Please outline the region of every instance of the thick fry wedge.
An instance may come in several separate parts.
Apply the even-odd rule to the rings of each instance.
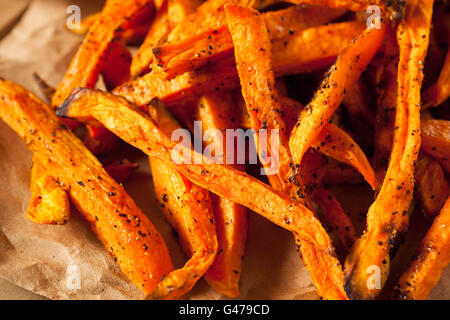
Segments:
[[[330,121],[331,117],[342,101],[346,92],[359,77],[365,68],[377,51],[383,40],[386,29],[385,24],[381,23],[381,29],[367,29],[340,54],[334,66],[332,66],[310,104],[302,111],[297,124],[291,134],[289,141],[295,164],[301,164],[302,157],[320,133],[325,125]]]
[[[367,217],[367,229],[363,235],[355,244],[345,263],[346,291],[351,299],[368,299],[376,297],[386,282],[389,272],[390,261],[389,250],[394,246],[397,236],[405,232],[408,226],[408,218],[407,213],[412,199],[414,184],[414,169],[421,142],[420,127],[420,90],[423,76],[421,67],[426,55],[433,8],[433,1],[427,0],[414,0],[407,3],[405,18],[399,25],[397,29],[397,40],[399,45],[400,57],[398,68],[398,97],[396,111],[395,129],[392,151],[388,168],[382,187],[375,201],[370,208]]]
[[[115,89],[114,93],[123,96],[129,101],[137,105],[144,105],[150,102],[156,96],[166,103],[169,107],[193,96],[220,90],[233,89],[239,86],[239,82],[233,56],[221,60],[213,65],[194,71],[184,73],[170,80],[166,79],[166,75],[153,72],[145,75],[135,80],[125,84]],[[308,29],[294,34],[282,40],[275,41],[272,45],[272,62],[274,71],[277,76],[320,69],[331,64],[342,49],[364,29],[359,22],[344,22],[331,25]]]
[[[31,179],[30,188],[32,192],[29,206],[26,213],[26,217],[31,221],[38,224],[53,225],[62,225],[67,223],[70,218],[70,207],[68,194],[65,189],[60,186],[50,172],[46,169],[44,164],[40,163],[38,159],[34,156],[33,161],[33,165],[31,173]]]
[[[157,158],[149,158],[156,195],[167,220],[177,233],[180,242],[189,259],[182,268],[175,270],[168,274],[148,297],[150,299],[176,299],[188,292],[207,271],[214,261],[217,253],[218,247],[212,200],[208,191],[192,183],[164,161]],[[176,130],[180,128],[177,122],[168,111],[162,102],[156,100],[152,102],[151,115],[156,124],[160,127],[163,133],[169,136]]]
[[[134,17],[143,16],[143,12],[153,12],[153,1],[145,0],[108,0],[105,5],[100,17],[91,28],[89,32],[72,61],[66,74],[56,91],[51,102],[53,106],[59,106],[68,97],[72,90],[79,86],[94,87],[104,64],[104,59],[108,52],[111,48],[110,44],[123,38],[123,31]]]
[[[73,133],[61,126],[52,109],[25,89],[8,81],[0,80],[0,118],[8,124],[25,141],[40,163],[45,165],[45,169],[50,172],[63,189],[67,189],[73,204],[91,224],[94,231],[121,268],[131,281],[145,293],[150,293],[155,288],[162,276],[167,274],[173,269],[170,256],[163,239],[147,217],[137,206],[125,190],[108,175],[99,162]]]
[[[100,122],[124,140],[138,148],[151,157],[156,157],[171,165],[192,182],[220,196],[247,207],[278,225],[294,233],[298,238],[302,239],[301,248],[302,255],[312,258],[308,261],[308,268],[319,290],[319,294],[326,299],[347,299],[343,287],[343,274],[340,264],[336,258],[330,238],[313,213],[301,203],[293,201],[289,196],[277,191],[244,173],[226,165],[220,165],[204,159],[203,156],[173,142],[160,131],[149,118],[140,112],[124,99],[110,94],[88,89],[77,89],[58,111],[59,116],[73,117],[83,121],[94,123]],[[191,164],[196,157],[202,158],[202,164]]]
[[[239,297],[239,284],[247,234],[247,208],[224,198],[212,195],[214,212],[216,219],[216,227],[219,247],[217,257],[205,276],[206,281],[217,291],[229,297]],[[239,110],[234,106],[230,93],[225,92],[216,94],[214,93],[203,96],[199,99],[197,111],[197,119],[202,121],[202,129],[205,134],[210,130],[210,136],[215,149],[223,151],[223,157],[222,162],[226,163],[227,142],[225,133],[227,129],[237,129],[237,122]],[[245,167],[242,165],[235,164],[234,167],[239,170],[244,171]],[[215,153],[215,156],[221,156]]]
[[[227,26],[225,22],[217,28],[186,38],[178,42],[166,44],[152,49],[158,63],[166,74],[170,78],[187,71],[192,71],[227,56],[233,55],[233,43]],[[302,30],[324,24],[342,15],[344,11],[320,7],[297,7],[293,6],[283,10],[269,12],[262,14],[271,40],[282,39]]]
[[[401,277],[395,291],[394,298],[405,300],[424,300],[433,287],[438,281],[444,269],[450,262],[450,228],[448,227],[450,223],[450,198],[448,198],[440,213],[435,219],[431,227],[428,231],[419,248],[406,270]]]
[[[423,143],[422,146],[423,150],[440,163],[446,172],[450,173],[450,121],[440,120],[426,120],[421,123],[422,135],[422,139]]]
[[[423,156],[418,160],[415,173],[416,186],[415,193],[422,211],[424,213],[425,217],[431,220],[436,217],[447,199],[449,195],[449,186],[443,170],[439,163],[427,156]]]

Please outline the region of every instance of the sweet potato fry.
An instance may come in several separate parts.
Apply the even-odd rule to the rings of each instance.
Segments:
[[[296,234],[298,238],[302,239],[301,250],[304,255],[311,258],[308,262],[308,267],[319,290],[319,294],[326,299],[347,299],[343,287],[343,273],[340,265],[334,254],[334,250],[328,235],[314,215],[310,210],[299,202],[293,201],[289,196],[275,190],[256,179],[249,176],[245,173],[228,166],[214,163],[204,159],[202,155],[175,143],[165,136],[161,132],[148,117],[143,114],[123,98],[89,89],[77,89],[58,111],[58,116],[74,117],[80,120],[92,123],[100,122],[124,140],[138,148],[151,157],[156,157],[171,165],[192,182],[220,196],[247,207],[278,225]],[[192,164],[194,156],[202,158],[202,164]]]
[[[389,251],[394,245],[398,236],[405,232],[408,226],[408,218],[407,213],[412,199],[414,184],[414,168],[421,143],[420,126],[420,90],[423,77],[422,66],[426,55],[433,7],[433,1],[427,0],[415,0],[407,3],[405,16],[405,20],[400,23],[397,29],[397,37],[400,53],[398,69],[398,97],[396,111],[395,129],[392,151],[387,172],[380,191],[375,201],[370,208],[367,217],[367,228],[364,234],[355,244],[345,263],[346,291],[351,299],[367,299],[376,297],[386,282],[389,272],[390,260]],[[372,267],[376,265],[378,272]],[[369,281],[374,279],[375,283]]]
[[[295,164],[301,164],[302,157],[320,133],[325,125],[330,121],[331,117],[342,101],[346,92],[359,77],[365,68],[377,51],[383,40],[386,31],[385,24],[381,23],[381,29],[367,29],[353,42],[345,49],[340,54],[334,66],[332,66],[322,83],[320,89],[316,93],[312,101],[305,107],[300,116],[297,124],[291,134],[289,141]]]
[[[133,18],[143,15],[143,12],[153,12],[153,1],[145,0],[108,0],[105,5],[100,17],[94,24],[90,30],[72,61],[66,74],[56,91],[51,102],[53,106],[59,106],[77,86],[94,87],[104,64],[104,59],[108,52],[111,48],[110,44],[123,38],[123,30],[127,29],[127,24],[130,24]]]
[[[25,89],[8,81],[0,80],[0,118],[21,136],[41,164],[45,164],[45,169],[50,172],[62,188],[67,189],[73,204],[80,211],[90,224],[102,243],[115,259],[122,270],[136,286],[146,293],[150,293],[155,288],[162,276],[168,273],[173,269],[170,256],[164,241],[145,214],[139,209],[124,189],[107,174],[97,159],[93,156],[73,133],[61,126],[52,109]]]
[[[440,120],[426,120],[421,123],[422,135],[422,147],[424,151],[440,163],[446,172],[450,173],[450,121]]]
[[[137,52],[132,61],[131,68],[130,72],[132,77],[140,76],[150,71],[150,66],[153,61],[153,55],[152,48],[159,44],[161,42],[165,40],[170,30],[169,20],[168,13],[168,4],[169,0],[164,0],[161,6],[156,13],[154,20],[146,36],[144,41]]]
[[[394,298],[404,300],[424,300],[433,287],[438,281],[444,269],[450,262],[450,228],[448,227],[450,223],[450,198],[447,198],[446,202],[440,213],[435,219],[431,227],[428,231],[419,248],[406,270],[401,277],[395,291]]]
[[[180,297],[191,289],[196,283],[207,271],[214,261],[217,253],[218,247],[216,228],[213,211],[213,204],[209,191],[197,186],[187,179],[164,161],[157,158],[149,158],[152,171],[154,185],[157,198],[168,221],[177,233],[181,245],[190,258],[182,268],[173,271],[166,276],[148,298],[153,299],[175,299]],[[151,103],[151,116],[163,133],[169,136],[175,130],[180,128],[176,121],[161,102],[156,100]]]
[[[239,82],[234,64],[234,56],[219,61],[213,65],[191,72],[187,72],[168,80],[164,74],[151,72],[142,77],[116,88],[115,93],[124,97],[131,102],[138,105],[144,105],[149,102],[156,96],[170,106],[190,97],[214,91],[238,88]],[[278,76],[300,72],[305,72],[319,69],[330,64],[342,49],[363,29],[359,22],[345,22],[331,25],[308,29],[294,34],[284,39],[275,41],[272,45],[272,62],[275,74]],[[298,55],[299,50],[303,53]]]
[[[246,103],[247,111],[250,116],[252,129],[259,133],[262,129],[267,133],[265,142],[259,141],[259,136],[255,134],[255,142],[260,159],[270,183],[275,189],[280,190],[293,197],[303,199],[305,196],[293,165],[286,135],[286,126],[281,115],[282,109],[275,86],[275,81],[271,61],[271,44],[266,26],[262,18],[256,10],[226,4],[225,9],[227,17],[228,28],[232,38],[236,63],[242,90],[242,95]],[[279,140],[274,145],[272,136],[273,130],[278,130],[275,140]],[[262,149],[262,143],[266,144],[266,150]],[[270,156],[267,161],[265,155]]]
[[[239,297],[239,282],[242,269],[242,262],[245,250],[245,244],[247,233],[247,208],[242,206],[227,199],[212,195],[214,212],[216,219],[216,227],[219,247],[217,257],[205,276],[206,281],[217,291],[229,297]],[[225,92],[216,94],[214,93],[203,96],[199,99],[197,111],[197,119],[201,120],[204,134],[210,130],[215,149],[223,151],[223,157],[222,162],[226,163],[227,142],[224,134],[227,129],[237,129],[238,110],[234,106],[230,93]],[[245,167],[242,165],[235,164],[234,167],[239,170],[244,171]]]
[[[31,173],[31,180],[30,187],[32,193],[29,206],[26,213],[26,217],[31,221],[38,224],[64,225],[70,220],[70,209],[69,198],[66,190],[59,185],[56,180],[40,161],[37,157],[33,157],[33,165]]]
[[[397,78],[397,72],[399,60],[399,51],[395,33],[393,26],[389,26],[386,35],[386,43],[381,72],[381,79],[378,86],[379,90],[377,105],[377,113],[375,123],[374,159],[373,161],[376,177],[376,189],[378,193],[380,190],[385,177],[388,166],[390,154],[392,150],[392,146],[394,134],[395,118],[395,106],[397,102],[398,87]]]
[[[433,220],[439,213],[439,212],[449,195],[449,186],[442,168],[438,162],[427,156],[422,156],[417,162],[415,174],[416,185],[415,194],[419,202],[420,207],[426,218]]]
[[[185,38],[178,42],[166,44],[154,48],[153,52],[158,63],[166,74],[170,78],[187,71],[192,71],[225,57],[233,54],[233,43],[227,26],[224,21],[224,24],[215,29],[206,31],[191,37]],[[312,7],[290,7],[283,10],[269,12],[262,14],[271,39],[273,40],[282,39],[305,29],[318,26],[328,22],[343,14],[342,10]]]

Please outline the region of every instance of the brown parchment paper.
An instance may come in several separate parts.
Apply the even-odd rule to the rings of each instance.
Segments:
[[[0,277],[16,285],[51,299],[139,299],[143,297],[140,291],[131,284],[121,272],[80,215],[74,212],[70,222],[64,226],[41,226],[33,224],[24,217],[30,196],[29,183],[31,154],[15,133],[0,121]],[[9,0],[0,0],[0,34],[24,11],[21,18],[0,42],[0,76],[23,85],[42,97],[32,75],[37,73],[52,85],[57,86],[82,38],[65,30],[64,25],[68,15],[66,11],[68,6],[75,4],[80,6],[83,17],[101,8],[103,1],[32,0],[13,10]],[[250,212],[247,247],[241,282],[241,299],[318,299],[316,291],[307,272],[295,250],[292,235]],[[186,260],[177,243],[177,239],[163,218],[154,198],[150,173],[145,156],[134,150],[129,150],[127,157],[140,162],[141,166],[137,173],[124,186],[143,211],[147,213],[166,241],[176,266],[182,266]],[[353,186],[345,189],[336,188],[336,194],[357,222],[364,223],[362,215],[370,204],[372,195],[366,186]],[[210,289],[204,280],[200,281],[186,298],[197,299],[224,299],[221,295]],[[450,299],[450,273],[447,269],[439,283],[430,295],[432,299]],[[80,271],[80,289],[75,289],[67,285],[75,265]],[[403,254],[405,262],[411,250],[406,250]],[[404,263],[399,262],[399,270]]]

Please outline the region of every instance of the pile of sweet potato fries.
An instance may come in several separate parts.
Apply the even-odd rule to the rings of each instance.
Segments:
[[[202,276],[214,290],[229,297],[238,297],[247,230],[247,208],[294,234],[297,249],[322,299],[376,299],[389,279],[391,261],[408,228],[409,216],[417,203],[431,226],[393,291],[383,294],[395,299],[425,299],[450,261],[450,204],[448,178],[450,171],[450,130],[448,98],[450,94],[450,5],[432,0],[286,0],[112,0],[107,0],[102,11],[83,20],[79,31],[86,36],[57,90],[46,90],[50,104],[41,101],[28,90],[0,78],[0,118],[21,136],[33,153],[30,203],[26,217],[39,224],[64,224],[70,220],[70,202],[79,210],[127,277],[151,299],[175,299],[183,297]],[[193,129],[193,120],[201,121],[203,131],[224,132],[229,129],[252,129],[256,132],[278,132],[277,171],[265,178],[249,173],[244,164],[229,164],[223,154],[221,161],[212,161],[188,144],[182,147],[170,137],[179,128]],[[164,214],[189,258],[182,268],[175,270],[163,238],[121,185],[138,165],[127,161],[102,163],[97,156],[109,152],[125,141],[149,156],[156,195]],[[361,176],[374,190],[374,201],[368,210],[366,230],[359,235],[345,209],[327,188],[329,184],[361,183]],[[271,148],[263,149],[258,141],[246,147],[257,152],[262,170],[271,171],[264,154],[275,154]],[[175,150],[200,161],[181,162],[173,157]],[[218,134],[214,141],[227,151],[231,142]],[[97,90],[100,76],[107,90]],[[128,48],[140,45],[134,57]],[[347,255],[338,257],[335,246]],[[331,238],[330,229],[338,236]]]

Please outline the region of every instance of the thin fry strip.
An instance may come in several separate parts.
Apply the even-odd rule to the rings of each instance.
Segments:
[[[158,97],[170,106],[196,95],[200,95],[209,92],[236,88],[240,84],[234,64],[234,57],[226,58],[207,68],[202,68],[197,71],[187,72],[169,80],[162,74],[152,72],[115,89],[114,93],[123,96],[129,101],[137,105],[144,105],[150,102],[154,97]],[[276,76],[316,70],[331,64],[340,51],[356,36],[364,29],[359,22],[345,22],[305,30],[294,34],[282,40],[275,41],[272,45],[272,63]],[[303,48],[314,48],[308,51]],[[297,53],[301,50],[302,54]]]
[[[342,101],[346,92],[359,77],[365,68],[377,51],[382,42],[386,30],[385,23],[381,23],[381,29],[366,29],[360,36],[341,52],[334,66],[332,66],[310,104],[306,106],[302,112],[296,125],[291,134],[289,143],[292,151],[295,164],[301,164],[302,158],[305,153],[316,139],[326,124],[330,121],[331,117]]]
[[[426,120],[421,123],[422,134],[422,138],[423,142],[422,147],[424,151],[440,163],[446,172],[450,173],[450,121],[440,120]]]
[[[217,257],[205,276],[206,281],[217,291],[229,297],[239,297],[239,283],[241,275],[243,259],[247,234],[247,208],[221,197],[212,194],[214,212],[216,219],[216,227],[219,247]],[[222,163],[226,163],[227,148],[235,146],[229,146],[226,138],[223,134],[228,129],[237,129],[237,117],[235,108],[229,92],[222,93],[214,93],[202,96],[199,100],[197,110],[197,117],[202,123],[202,128],[206,138],[208,132],[214,146],[215,156],[220,157],[221,155],[216,153],[222,152]],[[239,170],[244,171],[246,166],[237,164],[232,166]]]
[[[381,79],[380,83],[377,87],[379,88],[379,95],[377,103],[377,112],[375,124],[375,128],[374,155],[373,164],[376,176],[376,191],[379,192],[385,177],[389,162],[390,154],[392,150],[392,145],[394,134],[396,103],[397,103],[398,87],[397,78],[399,58],[399,51],[394,28],[393,26],[389,26],[387,31],[385,51],[383,59]]]
[[[302,204],[294,201],[287,195],[276,191],[269,186],[246,174],[226,165],[219,165],[214,163],[195,152],[177,144],[162,134],[149,118],[140,112],[124,99],[110,94],[88,89],[77,89],[58,111],[59,116],[75,117],[79,120],[95,123],[99,121],[123,139],[152,157],[156,157],[171,165],[192,182],[220,196],[247,207],[278,225],[292,232],[302,239],[302,253],[312,258],[309,262],[308,268],[321,276],[316,279],[318,288],[325,288],[325,292],[319,292],[325,299],[347,299],[342,287],[343,275],[341,267],[335,256],[334,250],[328,235],[312,212]],[[201,164],[191,164],[194,158],[202,159]]]
[[[333,124],[329,124],[324,127],[318,136],[316,142],[313,143],[312,147],[326,155],[351,166],[358,170],[373,189],[375,188],[375,173],[364,153],[353,139],[341,129]]]
[[[438,281],[444,269],[450,262],[450,198],[448,198],[440,213],[435,219],[431,227],[428,231],[419,248],[406,270],[402,275],[397,286],[394,294],[394,298],[404,300],[424,300]]]
[[[33,166],[31,172],[31,179],[30,188],[32,193],[29,205],[25,216],[31,221],[38,224],[53,225],[62,225],[67,223],[70,218],[70,209],[69,198],[66,190],[59,185],[54,177],[46,169],[44,164],[40,163],[37,157],[33,157]]]
[[[178,42],[174,42],[153,48],[153,52],[158,64],[167,75],[170,78],[187,71],[192,71],[225,57],[233,54],[233,43],[227,26],[225,22],[217,28],[206,31],[191,37],[185,38]],[[282,39],[299,31],[324,24],[342,15],[344,11],[320,7],[297,7],[293,6],[283,10],[267,12],[262,14],[271,40]]]
[[[160,159],[150,157],[149,159],[157,198],[160,203],[166,218],[177,233],[181,245],[190,258],[182,268],[172,271],[159,283],[157,287],[147,298],[151,299],[176,299],[188,292],[207,271],[214,261],[217,253],[218,247],[212,203],[209,191],[197,186],[183,176],[176,170]],[[180,128],[176,121],[160,101],[153,101],[151,111],[152,118],[164,134],[171,135],[173,131]]]
[[[421,142],[420,125],[420,90],[423,78],[422,67],[427,51],[433,4],[433,0],[413,0],[407,3],[405,19],[397,28],[397,40],[399,45],[400,57],[398,68],[398,97],[396,110],[395,131],[392,151],[388,168],[382,187],[375,201],[370,208],[367,217],[367,229],[363,235],[355,244],[345,263],[346,290],[350,298],[357,299],[367,299],[376,297],[387,280],[390,263],[389,251],[394,245],[398,235],[406,231],[408,224],[408,218],[407,213],[412,199],[414,184],[414,169]],[[368,285],[368,279],[375,270],[377,273],[377,285]],[[380,269],[374,270],[374,266]]]
[[[153,11],[153,1],[145,0],[108,0],[105,5],[100,17],[94,24],[85,38],[77,53],[73,59],[65,76],[52,98],[52,106],[60,106],[63,102],[77,86],[94,87],[96,83],[103,66],[103,58],[108,55],[108,51],[113,40],[121,39],[127,23],[129,24],[131,19],[142,14],[143,11]]]
[[[281,115],[282,109],[275,86],[275,79],[272,68],[271,59],[271,44],[266,26],[262,18],[256,10],[230,5],[225,5],[228,27],[233,41],[236,64],[240,80],[243,96],[250,116],[252,129],[259,133],[263,130],[268,134],[264,137],[266,146],[264,150],[258,135],[255,135],[255,142],[259,156],[271,184],[275,189],[280,190],[293,197],[301,199],[305,196],[293,165],[286,135],[286,126]],[[279,132],[275,135],[277,142],[273,144],[272,133],[275,129]],[[271,159],[266,161],[266,155]]]
[[[145,293],[150,293],[155,288],[161,277],[173,269],[168,250],[163,239],[147,217],[137,206],[121,185],[117,183],[106,173],[101,164],[72,132],[60,126],[52,108],[46,105],[26,89],[7,81],[0,80],[0,118],[4,121],[25,141],[40,163],[45,164],[46,170],[50,171],[63,188],[68,190],[72,202],[88,221],[104,246],[114,258],[126,276]]]

